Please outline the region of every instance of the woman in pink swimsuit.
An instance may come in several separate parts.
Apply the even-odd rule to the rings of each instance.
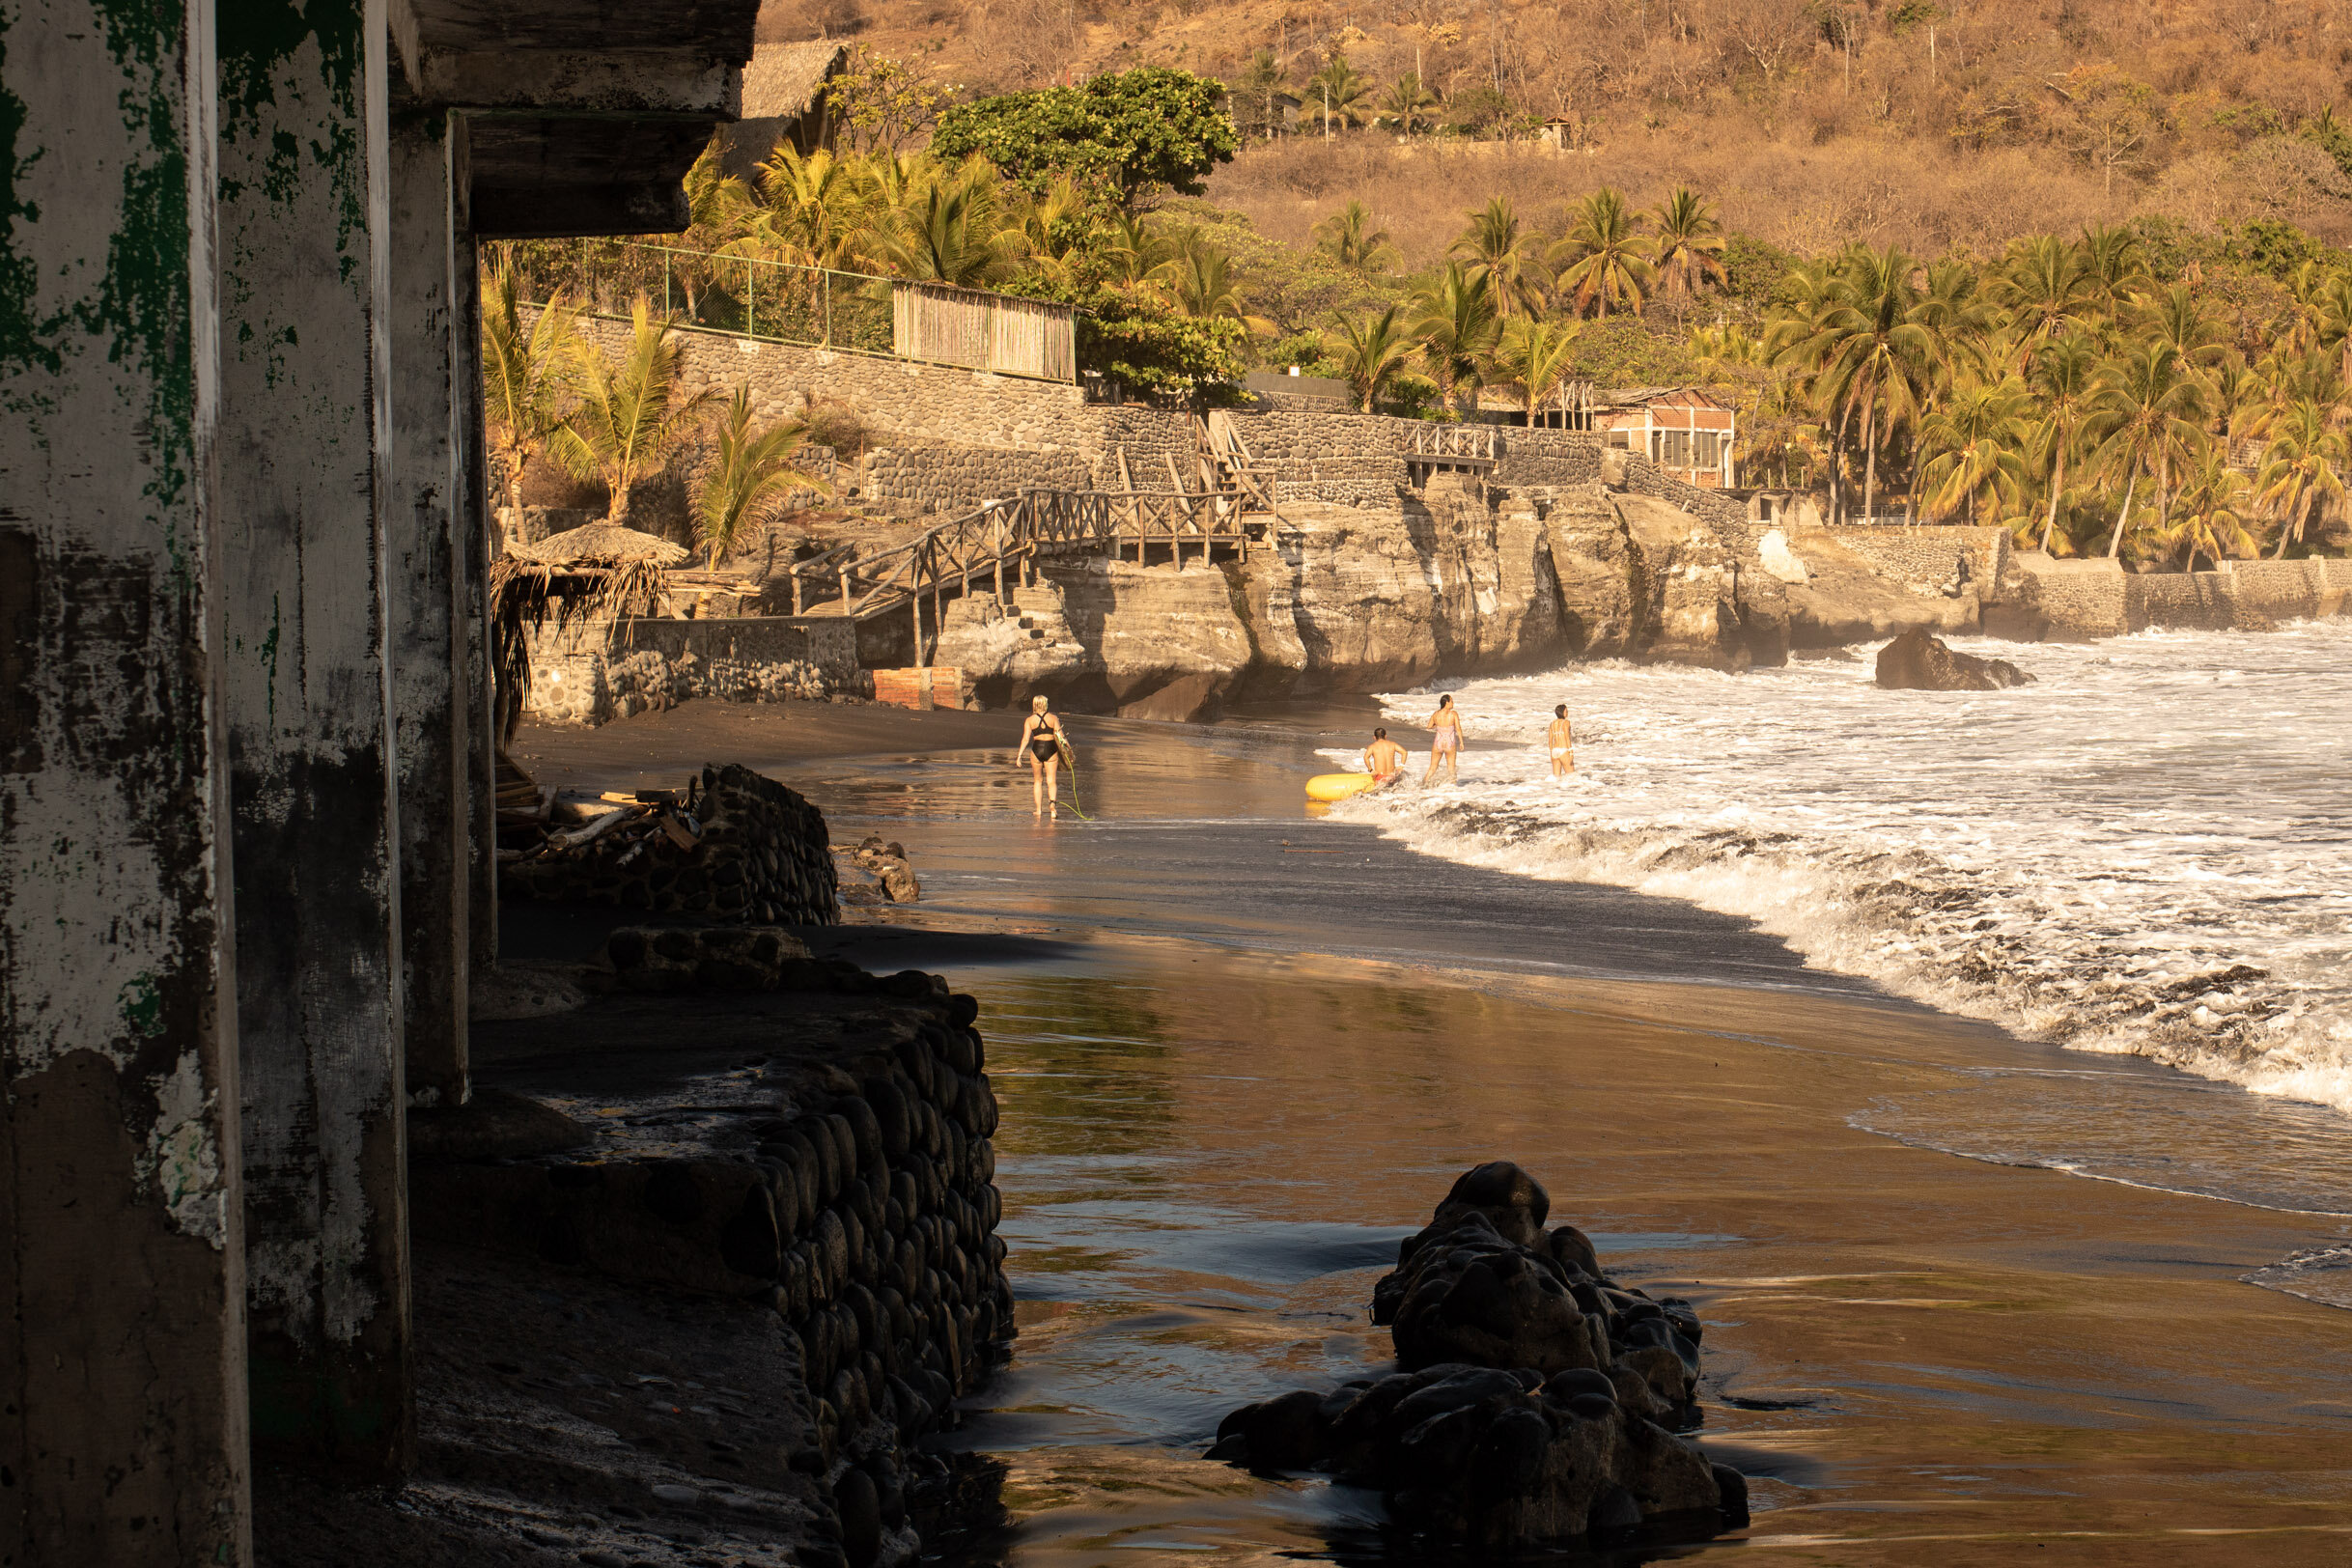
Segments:
[[[1451,695],[1441,696],[1439,708],[1425,723],[1432,733],[1432,748],[1428,770],[1424,778],[1425,787],[1435,781],[1441,761],[1444,764],[1448,783],[1457,782],[1456,766],[1463,736],[1460,712],[1454,707]]]

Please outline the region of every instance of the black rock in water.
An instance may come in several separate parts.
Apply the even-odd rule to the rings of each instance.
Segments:
[[[1990,690],[2020,686],[2036,679],[2004,659],[1986,659],[1952,650],[1947,644],[1918,627],[1903,632],[1879,652],[1876,666],[1876,685],[1887,689],[1959,690]]]
[[[1208,1456],[1265,1471],[1315,1470],[1383,1491],[1395,1517],[1408,1527],[1488,1550],[1618,1533],[1642,1526],[1701,1537],[1747,1523],[1746,1482],[1667,1429],[1695,1423],[1700,1328],[1688,1302],[1623,1288],[1602,1274],[1589,1240],[1572,1224],[1543,1229],[1551,1205],[1542,1186],[1516,1164],[1496,1161],[1460,1177],[1426,1227],[1401,1244],[1399,1267],[1375,1287],[1374,1321],[1390,1325],[1401,1370],[1386,1377],[1352,1382],[1327,1395],[1297,1390],[1228,1414]]]

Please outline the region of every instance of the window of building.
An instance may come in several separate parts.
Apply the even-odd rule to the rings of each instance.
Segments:
[[[1654,444],[1654,460],[1666,467],[1687,467],[1692,466],[1693,432],[1681,430],[1661,430],[1653,433]]]
[[[1693,465],[1701,468],[1713,468],[1720,465],[1722,456],[1723,437],[1720,431],[1699,431],[1694,434]]]
[[[1623,429],[1611,429],[1607,435],[1607,445],[1621,450],[1630,450],[1630,433]]]

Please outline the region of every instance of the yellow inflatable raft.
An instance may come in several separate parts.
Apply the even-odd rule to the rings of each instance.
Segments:
[[[1346,799],[1375,788],[1378,782],[1372,774],[1360,772],[1340,772],[1313,776],[1306,782],[1305,791],[1309,798],[1321,801],[1337,801]]]

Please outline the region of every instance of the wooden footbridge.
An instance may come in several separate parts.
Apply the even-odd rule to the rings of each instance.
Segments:
[[[1077,490],[1032,488],[984,505],[896,545],[859,552],[846,546],[793,565],[789,576],[793,615],[867,622],[892,613],[910,614],[919,663],[927,635],[936,638],[948,598],[969,596],[977,582],[1003,601],[1010,572],[1018,585],[1028,585],[1041,558],[1094,553],[1149,565],[1160,559],[1181,569],[1190,552],[1206,565],[1221,549],[1244,558],[1275,516],[1273,485],[1258,474],[1230,419],[1218,411],[1195,423],[1195,451],[1190,464],[1164,454],[1167,487],[1138,488],[1123,448],[1114,454],[1122,489]]]

